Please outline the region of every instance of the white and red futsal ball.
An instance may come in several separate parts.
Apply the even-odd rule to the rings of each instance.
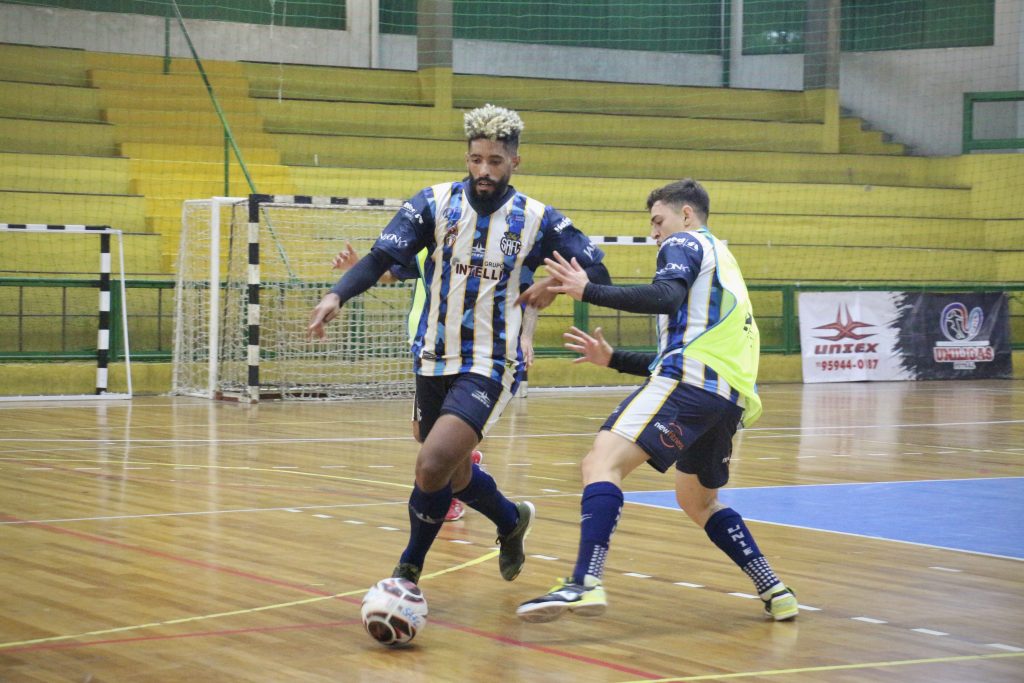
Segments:
[[[363,625],[371,637],[384,645],[400,645],[410,642],[425,625],[428,612],[427,602],[417,585],[406,579],[400,578],[386,578],[379,581],[367,592],[362,601],[361,613]]]

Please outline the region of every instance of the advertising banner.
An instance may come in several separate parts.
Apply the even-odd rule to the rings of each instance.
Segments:
[[[1012,374],[1009,332],[1008,301],[1004,293],[935,293],[854,291],[850,292],[807,292],[799,294],[799,314],[804,382],[879,381],[926,379],[970,379],[1008,377]]]
[[[892,323],[898,318],[898,301],[901,294],[892,292],[855,291],[851,292],[801,292],[798,299],[803,373],[804,382],[885,381],[911,378],[902,365],[902,359],[897,347],[899,332]]]

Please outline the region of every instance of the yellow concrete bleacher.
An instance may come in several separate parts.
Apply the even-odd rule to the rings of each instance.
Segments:
[[[1014,182],[1024,176],[1020,154],[932,158],[907,156],[905,147],[859,118],[828,114],[822,93],[619,84],[539,79],[210,61],[203,63],[256,189],[263,193],[406,198],[426,185],[463,176],[462,110],[488,102],[519,108],[526,123],[516,187],[563,210],[591,235],[646,235],[648,228],[644,201],[650,189],[686,175],[701,179],[712,193],[712,229],[731,244],[749,280],[756,282],[1019,282],[1024,264],[1016,235],[1024,234],[1024,217],[1013,215]],[[182,202],[186,199],[250,193],[241,167],[232,156],[225,181],[224,130],[193,60],[163,58],[0,44],[0,222],[107,224],[137,234],[125,245],[130,273],[170,277],[179,241]],[[654,251],[650,249],[608,246],[608,263],[615,278],[648,278]]]

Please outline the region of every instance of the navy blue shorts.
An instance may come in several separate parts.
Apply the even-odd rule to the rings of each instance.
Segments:
[[[717,489],[726,484],[729,477],[729,462],[732,452],[732,440],[744,410],[725,398],[691,385],[681,383],[671,378],[653,376],[618,406],[601,427],[633,441],[649,455],[648,463],[661,473],[673,465],[682,472],[696,475],[705,488]]]
[[[424,441],[441,414],[455,415],[474,429],[479,438],[483,438],[500,416],[512,395],[501,383],[488,377],[471,373],[436,376],[415,375],[416,391],[414,401],[414,420],[418,422],[420,439]]]

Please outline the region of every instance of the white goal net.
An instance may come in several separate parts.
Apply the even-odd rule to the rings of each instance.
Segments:
[[[329,324],[326,341],[307,341],[306,333],[310,311],[340,275],[331,266],[332,258],[349,242],[364,256],[402,202],[387,200],[256,195],[250,199],[218,198],[185,201],[177,274],[173,394],[258,401],[262,398],[320,399],[383,398],[412,395],[413,383],[407,324],[412,282],[377,286],[346,304],[340,316]]]

